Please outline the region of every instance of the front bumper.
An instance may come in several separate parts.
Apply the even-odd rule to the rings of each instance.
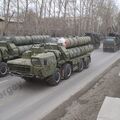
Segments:
[[[19,72],[11,71],[8,73],[13,76],[17,76],[23,78],[27,77],[28,78],[34,78],[42,80],[44,80],[44,78],[40,76],[38,76],[31,74],[24,74]]]
[[[31,78],[36,77],[34,75],[30,74],[24,74],[19,72],[11,71],[9,73],[10,75],[14,75],[20,77],[27,77]]]
[[[107,52],[114,52],[114,47],[104,47],[103,50]]]

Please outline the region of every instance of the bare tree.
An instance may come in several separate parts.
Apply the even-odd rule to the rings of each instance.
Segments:
[[[114,0],[14,0],[3,0],[2,8],[3,12],[2,12],[5,17],[5,27],[3,31],[4,34],[6,34],[8,29],[9,21],[12,17],[13,18],[17,20],[17,26],[15,30],[16,32],[17,30],[17,34],[21,34],[22,32],[21,32],[22,30],[24,35],[31,34],[48,34],[56,36],[80,35],[82,35],[86,32],[99,32],[107,34],[109,32],[116,31],[120,29],[117,27],[119,23],[119,16],[116,4],[115,4]],[[24,21],[22,25],[21,21]]]

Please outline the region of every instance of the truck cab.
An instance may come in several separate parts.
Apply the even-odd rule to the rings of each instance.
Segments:
[[[6,42],[2,41],[0,43],[0,51],[2,55],[2,59],[3,61],[9,59],[7,58],[11,59],[18,56],[19,54],[18,48],[16,47],[14,43],[10,43],[5,41]]]
[[[57,65],[57,63],[56,59],[55,54],[51,52],[46,52],[48,53],[42,53],[37,55],[33,55],[31,58],[31,62],[33,66],[33,70],[32,68],[33,71],[32,71],[34,75],[38,76],[42,78],[44,78],[48,77],[52,74],[53,74],[55,69]]]
[[[103,44],[103,51],[106,52],[117,52],[115,51],[119,50],[119,43],[117,38],[115,37],[108,37],[104,39]]]

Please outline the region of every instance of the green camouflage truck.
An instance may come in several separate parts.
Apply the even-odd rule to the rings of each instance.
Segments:
[[[1,77],[5,76],[8,72],[8,68],[7,63],[8,60],[17,59],[15,58],[21,57],[21,56],[25,51],[29,50],[32,46],[34,44],[42,43],[50,37],[48,36],[18,36],[20,37],[16,36],[18,37],[14,36],[16,37],[1,37],[0,40],[0,77]]]
[[[103,51],[106,52],[115,52],[119,50],[120,48],[120,35],[116,33],[109,33],[107,37],[104,39],[103,44]]]
[[[34,81],[37,79],[45,80],[48,84],[53,86],[59,84],[59,82],[63,79],[68,79],[71,75],[73,71],[76,71],[81,72],[84,68],[88,68],[91,61],[91,57],[90,54],[93,50],[93,46],[89,44],[91,41],[90,37],[76,37],[74,38],[66,38],[67,40],[67,44],[64,45],[60,43],[49,43],[38,46],[33,46],[32,49],[25,52],[20,59],[12,60],[8,61],[8,65],[11,73],[12,73],[21,77],[25,80],[29,82]]]
[[[106,52],[115,52],[119,50],[120,48],[120,39],[119,39],[115,37],[106,37],[103,42],[103,51]]]

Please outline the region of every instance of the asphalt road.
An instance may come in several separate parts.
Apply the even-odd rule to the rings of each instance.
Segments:
[[[102,49],[98,49],[100,50],[95,50],[92,54],[92,62],[89,68],[80,73],[74,73],[72,77],[66,81],[62,81],[59,85],[55,87],[50,87],[43,83],[45,82],[36,83],[32,84],[33,83],[26,83],[25,81],[18,77],[12,76],[8,76],[4,78],[0,78],[0,120],[40,120],[46,115],[53,110],[59,105],[66,100],[76,93],[76,92],[80,90],[97,76],[100,74],[113,63],[120,58],[120,52],[114,53],[103,53]]]

